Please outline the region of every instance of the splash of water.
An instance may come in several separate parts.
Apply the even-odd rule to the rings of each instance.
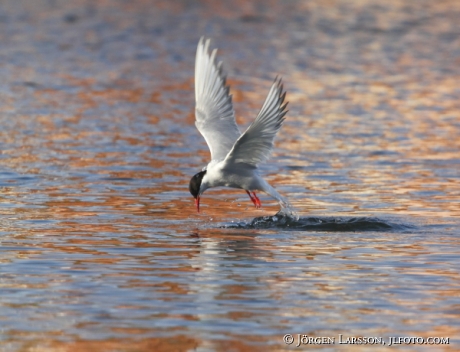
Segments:
[[[250,223],[242,223],[226,227],[233,228],[260,229],[267,229],[274,228],[287,230],[308,231],[348,232],[379,231],[407,231],[415,228],[414,226],[384,219],[372,217],[299,217],[295,215],[282,213],[281,211],[274,215],[254,218]]]
[[[298,214],[289,202],[285,201],[286,202],[280,202],[281,207],[277,214],[275,216],[283,218],[287,218],[296,221],[298,221],[300,218]]]

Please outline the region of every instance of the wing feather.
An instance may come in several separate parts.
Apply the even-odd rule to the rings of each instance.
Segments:
[[[209,47],[210,39],[206,40],[202,37],[198,44],[196,56],[195,71],[195,96],[196,100],[195,115],[196,118],[195,125],[206,141],[210,150],[212,160],[223,160],[233,146],[235,142],[240,136],[240,132],[236,123],[232,102],[232,97],[229,93],[229,88],[226,84],[226,78],[222,68],[222,62],[216,63],[216,58],[217,50],[215,49],[209,55]]]
[[[228,154],[225,160],[229,163],[245,163],[253,165],[257,165],[265,161],[269,158],[273,148],[274,139],[282,124],[285,118],[287,103],[284,103],[286,92],[284,93],[281,78],[276,78],[264,103],[256,119],[239,138]]]

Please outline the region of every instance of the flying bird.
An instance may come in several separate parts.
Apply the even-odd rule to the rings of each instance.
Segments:
[[[216,49],[209,53],[210,40],[205,40],[203,36],[198,43],[195,66],[195,94],[196,104],[195,109],[196,127],[206,141],[211,153],[211,161],[199,172],[192,177],[189,184],[189,189],[195,200],[196,210],[200,212],[200,199],[205,190],[215,187],[231,187],[245,190],[256,208],[261,208],[261,202],[255,191],[264,192],[278,201],[281,207],[281,213],[293,214],[292,208],[287,200],[283,197],[259,175],[258,165],[269,159],[273,146],[275,136],[281,127],[287,112],[285,100],[286,93],[283,89],[281,78],[276,78],[261,109],[253,123],[241,134],[236,123],[232,102],[232,97],[229,93],[229,88],[226,84],[226,76],[223,72],[222,63],[216,61]]]

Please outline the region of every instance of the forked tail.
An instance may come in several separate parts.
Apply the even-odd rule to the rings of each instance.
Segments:
[[[276,214],[278,215],[287,216],[296,220],[298,220],[299,216],[290,203],[286,198],[282,196],[271,186],[266,182],[265,181],[263,187],[262,191],[274,198],[279,202],[280,206],[280,211]]]

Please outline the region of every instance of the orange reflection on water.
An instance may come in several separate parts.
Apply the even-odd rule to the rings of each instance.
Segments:
[[[5,5],[3,68],[1,150],[2,251],[0,319],[5,337],[1,340],[14,350],[79,351],[137,350],[141,351],[234,350],[288,350],[281,337],[287,332],[317,336],[398,336],[458,336],[458,248],[460,131],[458,89],[458,67],[457,1],[427,2],[422,6],[404,1],[253,2],[221,3],[149,2],[138,0],[127,3],[101,2],[90,4],[73,3]],[[188,187],[189,178],[208,162],[210,152],[194,125],[193,63],[196,42],[202,34],[212,35],[229,75],[238,122],[242,131],[254,119],[276,74],[283,75],[291,110],[277,139],[272,159],[262,169],[266,179],[290,199],[303,217],[370,216],[395,218],[414,227],[407,231],[343,232],[291,231],[287,228],[251,229],[243,227],[255,217],[277,213],[277,203],[262,195],[263,207],[257,211],[242,190],[207,190],[202,199],[202,212],[197,214]],[[455,350],[455,344],[435,347],[440,350]],[[239,223],[242,228],[222,228]]]

